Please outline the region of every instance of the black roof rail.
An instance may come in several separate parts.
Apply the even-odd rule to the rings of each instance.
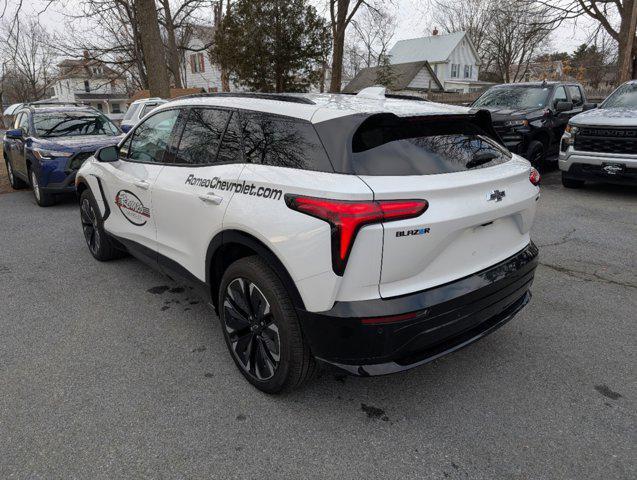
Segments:
[[[240,92],[217,92],[215,93],[209,93],[191,94],[177,97],[171,100],[194,98],[219,97],[251,98],[280,101],[294,103],[311,105],[315,105],[315,102],[305,97],[287,94],[278,93]]]
[[[28,102],[21,105],[24,107],[36,107],[59,106],[67,106],[86,107],[90,105],[88,105],[76,102],[59,102],[49,101],[51,102],[43,101],[37,101],[35,102]]]
[[[406,100],[411,100],[427,102],[431,103],[431,101],[425,98],[413,95],[399,94],[385,93],[385,98],[399,99]],[[358,94],[355,92],[342,92],[339,94],[346,95],[355,96]]]
[[[389,98],[407,100],[411,100],[427,102],[431,102],[431,101],[425,98],[413,95],[400,94],[396,94],[386,93],[384,97]]]

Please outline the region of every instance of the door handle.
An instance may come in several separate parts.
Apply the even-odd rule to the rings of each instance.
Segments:
[[[136,180],[132,183],[136,186],[142,189],[146,190],[150,187],[150,183],[144,180]]]
[[[223,197],[217,195],[212,192],[208,192],[210,193],[198,195],[200,196],[199,197],[203,202],[215,205],[218,205],[222,203]]]

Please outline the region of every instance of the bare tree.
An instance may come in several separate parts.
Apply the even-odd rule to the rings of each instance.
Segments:
[[[24,23],[18,19],[16,24],[3,24],[0,34],[0,53],[3,59],[3,83],[11,80],[14,87],[14,95],[17,101],[31,101],[43,98],[52,82],[55,54],[51,46],[51,35],[33,18]]]
[[[396,29],[396,17],[383,7],[376,9],[365,8],[352,22],[354,33],[352,37],[353,42],[361,46],[362,62],[365,67],[371,67],[380,65],[381,59],[387,55],[390,43],[394,37]]]
[[[67,20],[63,35],[57,35],[55,39],[55,47],[59,55],[72,58],[82,58],[87,51],[89,61],[103,64],[120,73],[122,77],[130,82],[130,90],[148,88],[148,77],[142,54],[141,39],[135,10],[132,0],[84,0],[79,4],[76,12],[66,11]]]
[[[546,7],[535,4],[517,3],[502,3],[491,10],[491,20],[483,41],[483,50],[489,59],[491,66],[499,81],[508,82],[514,82],[521,81],[527,73],[530,63],[547,44],[554,25],[543,21],[546,16]]]
[[[637,75],[637,38],[635,34],[637,18],[637,0],[520,0],[529,3],[538,3],[547,8],[547,15],[543,21],[551,23],[569,21],[574,21],[582,17],[587,17],[596,21],[618,44],[618,81],[622,82]],[[619,23],[614,22],[615,17],[619,19]]]
[[[170,0],[159,0],[161,7],[159,11],[159,21],[165,32],[167,62],[173,83],[176,88],[182,88],[181,71],[182,57],[182,53],[186,45],[179,45],[179,37],[183,38],[186,34],[185,30],[189,28],[195,17],[196,13],[204,8],[214,7],[217,4],[212,0],[184,0],[177,2],[172,5]]]
[[[356,14],[362,6],[369,8],[377,9],[369,0],[328,0],[329,11],[333,45],[332,50],[331,78],[330,85],[330,92],[335,93],[339,93],[341,88],[343,65],[344,49],[347,29]]]
[[[364,52],[360,46],[355,42],[351,40],[348,40],[345,45],[344,49],[343,68],[343,76],[347,78],[354,78],[365,65],[363,63],[363,59],[365,56]]]

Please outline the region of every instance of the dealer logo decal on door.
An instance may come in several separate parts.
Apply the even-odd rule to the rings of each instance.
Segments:
[[[134,193],[126,190],[121,190],[116,194],[115,203],[121,212],[128,221],[134,225],[139,226],[145,225],[150,217],[150,211]]]

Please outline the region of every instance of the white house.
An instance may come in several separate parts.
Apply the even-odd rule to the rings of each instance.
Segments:
[[[184,70],[183,74],[184,88],[201,88],[208,92],[222,91],[221,78],[221,72],[219,67],[211,63],[208,51],[211,44],[214,38],[214,28],[206,26],[191,25],[186,48],[184,51],[183,66]]]
[[[116,72],[97,61],[90,59],[89,52],[85,51],[82,59],[66,59],[58,64],[59,72],[58,76],[53,84],[53,95],[52,100],[73,103],[80,103],[92,106],[112,117],[118,117],[126,111],[127,96],[124,83]]]
[[[409,39],[398,41],[389,52],[391,64],[402,64],[427,61],[433,72],[446,91],[469,92],[473,90],[479,90],[484,87],[484,83],[478,81],[479,69],[481,62],[476,49],[465,32],[457,32],[441,35],[435,29],[432,36]]]

